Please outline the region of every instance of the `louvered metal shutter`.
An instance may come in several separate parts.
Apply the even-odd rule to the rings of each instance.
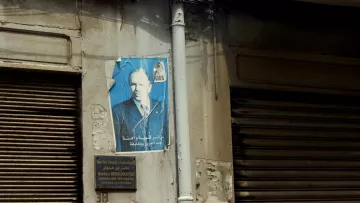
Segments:
[[[317,203],[334,202],[341,203],[360,202],[360,99],[356,96],[334,95],[307,93],[241,89],[232,89],[231,94],[235,178],[236,202],[279,203],[289,202],[294,203]]]
[[[78,90],[79,86],[78,76],[55,73],[48,73],[0,69],[0,202],[58,202],[66,203],[81,202],[82,187],[81,182],[81,136],[78,122],[79,114]]]

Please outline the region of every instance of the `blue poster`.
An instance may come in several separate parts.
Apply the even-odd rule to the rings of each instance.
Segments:
[[[152,151],[157,150],[162,150],[166,149],[169,143],[168,116],[168,64],[166,58],[121,58],[121,61],[116,62],[112,78],[116,81],[110,91],[110,97],[115,135],[116,145],[116,152]]]

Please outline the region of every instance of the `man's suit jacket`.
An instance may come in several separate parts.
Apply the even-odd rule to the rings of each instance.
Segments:
[[[147,118],[143,118],[135,103],[132,99],[130,99],[116,105],[112,109],[113,118],[116,141],[116,152],[140,151],[161,150],[166,148],[168,144],[168,123],[167,106],[162,102],[154,100],[150,100],[150,113]]]

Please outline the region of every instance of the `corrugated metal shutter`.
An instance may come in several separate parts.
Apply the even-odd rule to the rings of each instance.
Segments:
[[[79,113],[79,83],[78,76],[49,73],[17,71],[1,69],[0,74],[0,202],[59,202],[66,203],[81,202],[82,187],[81,182],[81,158],[82,152],[80,128],[78,123]]]
[[[360,202],[360,98],[355,96],[346,96],[260,90],[233,89],[231,93],[232,105],[232,114],[235,178],[236,202],[279,203],[291,202],[296,203],[315,203],[335,202],[339,203]]]

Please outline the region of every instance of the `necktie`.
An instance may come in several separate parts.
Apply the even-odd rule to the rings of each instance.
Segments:
[[[141,107],[143,111],[143,117],[145,117],[145,118],[149,116],[149,114],[148,107],[145,105],[141,105]]]

